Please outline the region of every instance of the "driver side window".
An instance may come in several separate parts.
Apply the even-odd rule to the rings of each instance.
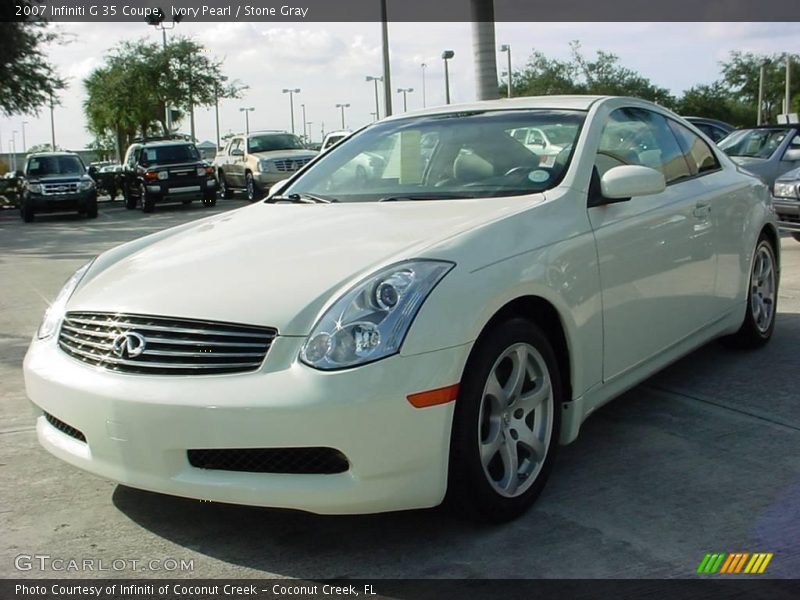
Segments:
[[[600,177],[611,168],[622,165],[641,165],[655,169],[663,173],[667,184],[692,175],[689,166],[681,149],[665,118],[658,114],[644,109],[634,108],[622,108],[612,112],[604,128],[596,159],[595,166]]]

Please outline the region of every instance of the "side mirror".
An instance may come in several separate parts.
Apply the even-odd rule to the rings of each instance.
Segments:
[[[610,169],[601,177],[601,192],[605,198],[614,199],[626,199],[638,196],[657,194],[663,192],[666,187],[664,175],[660,172],[649,167],[634,165],[622,165]]]
[[[230,154],[232,156],[243,156],[244,154],[243,150],[237,148],[237,149],[232,150]]]
[[[785,152],[782,160],[788,162],[795,162],[800,161],[800,148],[788,148]]]
[[[280,193],[282,189],[288,181],[288,179],[284,179],[277,182],[270,187],[268,194],[268,196],[272,196]]]

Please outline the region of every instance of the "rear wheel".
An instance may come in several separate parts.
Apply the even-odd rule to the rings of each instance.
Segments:
[[[448,486],[448,502],[461,512],[484,521],[501,522],[516,518],[530,507],[543,489],[552,467],[558,441],[561,405],[563,399],[558,365],[550,342],[535,323],[519,318],[514,318],[497,326],[482,337],[471,354],[463,375],[453,421]]]
[[[752,259],[747,298],[747,308],[743,323],[736,333],[721,340],[724,344],[732,347],[749,349],[762,346],[769,341],[774,330],[777,307],[778,289],[777,263],[774,249],[770,241],[763,234],[759,239]]]
[[[219,188],[220,194],[223,199],[230,199],[233,195],[233,191],[229,187],[226,180],[224,173],[220,172],[219,175]]]

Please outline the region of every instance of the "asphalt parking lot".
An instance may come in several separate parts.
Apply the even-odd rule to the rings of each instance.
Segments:
[[[242,200],[222,200],[213,210],[194,205],[158,208],[152,216],[125,210],[119,202],[101,204],[97,221],[61,216],[41,217],[25,226],[16,211],[0,211],[0,509],[3,524],[0,539],[0,577],[87,577],[91,572],[17,571],[14,558],[22,554],[81,559],[125,560],[126,568],[93,574],[108,577],[183,577],[410,578],[415,577],[606,578],[690,578],[707,552],[774,552],[767,573],[775,578],[800,575],[800,243],[788,238],[782,240],[783,270],[775,338],[764,350],[742,354],[711,343],[598,411],[585,423],[578,441],[560,451],[551,480],[535,507],[518,521],[501,526],[481,526],[456,519],[441,509],[359,517],[331,517],[207,503],[137,491],[88,475],[50,456],[37,445],[21,369],[23,355],[47,305],[67,277],[93,256],[114,245],[167,227],[247,204]],[[193,571],[134,571],[130,561],[154,560],[193,560]]]

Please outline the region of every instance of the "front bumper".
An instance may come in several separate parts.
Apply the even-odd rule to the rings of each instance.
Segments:
[[[31,204],[35,213],[50,212],[79,211],[86,211],[92,203],[96,201],[97,195],[95,188],[87,191],[68,194],[33,194],[29,193],[26,195],[25,202]]]
[[[464,346],[413,356],[395,356],[369,365],[338,372],[319,372],[295,361],[302,338],[277,337],[260,370],[246,374],[185,377],[125,375],[99,370],[66,356],[52,340],[32,342],[24,363],[26,390],[39,415],[36,426],[39,441],[50,453],[82,469],[130,486],[168,494],[222,502],[298,509],[327,514],[365,513],[435,506],[445,495],[453,403],[421,409],[413,408],[406,398],[409,394],[458,383],[469,348]],[[340,450],[349,460],[350,470],[336,474],[283,474],[238,472],[195,468],[188,463],[187,449],[321,447]],[[85,443],[67,435],[49,423],[42,410],[84,433]]]
[[[779,198],[773,197],[773,205],[777,214],[780,228],[789,231],[800,232],[800,201],[786,198]]]
[[[207,196],[216,194],[217,184],[216,180],[212,177],[195,177],[191,178],[187,178],[177,181],[155,181],[146,183],[147,191],[153,196],[156,201],[175,201],[190,198],[201,198]]]
[[[261,185],[265,187],[270,186],[280,181],[282,181],[291,177],[298,171],[296,170],[292,171],[280,172],[255,172],[255,180]]]

